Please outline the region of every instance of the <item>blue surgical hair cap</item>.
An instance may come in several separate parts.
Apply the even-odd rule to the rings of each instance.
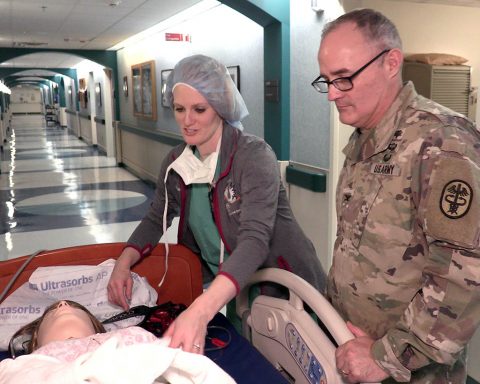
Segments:
[[[167,79],[166,88],[166,97],[169,104],[173,107],[173,89],[176,84],[183,83],[192,87],[202,95],[218,114],[222,118],[236,128],[244,129],[240,121],[248,115],[248,110],[242,97],[235,85],[226,67],[215,59],[204,55],[192,55],[181,60],[177,63]]]

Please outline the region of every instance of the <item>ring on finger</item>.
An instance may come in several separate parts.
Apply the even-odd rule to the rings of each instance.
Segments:
[[[202,347],[198,344],[194,343],[193,346],[193,347],[198,350]]]
[[[339,370],[342,375],[344,376],[348,376],[349,374],[349,373],[342,369]]]

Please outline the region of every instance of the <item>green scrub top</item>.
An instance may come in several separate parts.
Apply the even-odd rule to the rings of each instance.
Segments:
[[[221,239],[217,228],[214,221],[213,212],[213,208],[210,199],[210,186],[207,182],[200,184],[192,184],[188,222],[197,243],[201,251],[202,258],[207,264],[214,275],[218,274],[220,259],[220,243]],[[217,161],[215,179],[217,178],[220,170],[220,161]],[[199,158],[198,150],[195,147],[194,154]],[[229,255],[224,251],[224,261]]]
[[[210,200],[210,186],[207,182],[200,184],[192,184],[192,189],[190,197],[190,204],[188,222],[195,239],[201,251],[201,256],[215,276],[218,273],[220,260],[220,236],[214,221],[212,204]],[[239,333],[241,331],[241,320],[236,314],[236,309],[235,298],[227,304],[226,316]],[[215,177],[216,180],[220,172],[220,158],[217,162]],[[224,250],[224,261],[229,257],[228,253]],[[195,147],[194,154],[199,158],[198,150]]]

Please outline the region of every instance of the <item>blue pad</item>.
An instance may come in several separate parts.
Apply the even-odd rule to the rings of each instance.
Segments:
[[[208,335],[218,339],[222,342],[228,342],[228,336],[230,336],[230,342],[225,348],[209,351],[210,348],[215,348],[211,340],[207,338],[205,348],[206,350],[205,355],[211,359],[225,371],[239,384],[263,384],[267,383],[284,384],[289,383],[261,353],[242,336],[238,333],[225,316],[220,313],[218,313],[209,324]]]

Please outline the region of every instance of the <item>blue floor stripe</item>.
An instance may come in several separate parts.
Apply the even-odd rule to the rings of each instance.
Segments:
[[[95,165],[97,166],[87,167],[62,167],[63,172],[64,171],[78,171],[92,169],[96,169],[103,168],[101,169],[108,168],[118,168],[118,166],[114,165]],[[15,170],[16,175],[17,174],[28,173],[36,172],[34,173],[47,172],[51,172],[54,170],[50,169],[45,169],[43,170],[34,170],[36,171],[27,170],[23,171],[19,170]],[[9,171],[7,170],[4,172],[6,173]]]
[[[97,224],[120,223],[141,220],[148,210],[154,191],[152,184],[141,181],[121,181],[123,182],[99,183],[79,185],[72,192],[87,190],[102,190],[113,189],[138,192],[146,195],[146,200],[141,204],[113,211],[105,212],[99,212],[93,208],[86,214],[81,202],[71,209],[72,214],[62,215],[64,216],[50,215],[40,211],[36,214],[25,212],[21,209],[15,209],[15,204],[20,201],[32,197],[44,195],[53,193],[68,192],[68,189],[63,186],[26,189],[21,189],[14,191],[0,191],[0,200],[2,204],[0,207],[0,234],[36,231],[40,230],[66,228],[92,225],[93,222]]]

